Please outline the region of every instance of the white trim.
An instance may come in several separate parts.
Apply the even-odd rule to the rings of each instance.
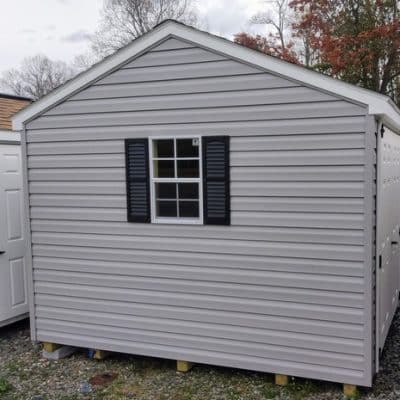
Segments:
[[[148,137],[149,143],[150,186],[150,197],[151,219],[151,223],[172,224],[184,224],[201,225],[204,223],[203,208],[203,185],[202,162],[202,141],[200,136],[196,135],[187,135],[183,136],[152,136]],[[199,218],[171,217],[156,217],[156,200],[154,187],[156,182],[161,183],[198,183],[199,197],[198,201],[199,205]],[[164,159],[174,161],[174,169],[177,174],[177,160],[183,160],[194,159],[199,161],[199,178],[179,178],[175,176],[174,178],[158,178],[154,177],[154,173],[153,160]],[[199,154],[198,158],[191,157],[189,158],[177,158],[176,139],[199,139]],[[165,158],[153,157],[153,140],[174,140],[174,158]],[[179,202],[178,200],[177,205],[178,207]]]
[[[370,114],[383,116],[389,125],[400,129],[400,112],[390,98],[381,94],[352,85],[297,65],[286,62],[274,57],[268,56],[227,40],[187,26],[177,22],[170,20],[157,26],[153,30],[142,36],[104,60],[52,92],[48,95],[17,113],[12,119],[14,130],[21,130],[26,122],[110,72],[134,57],[142,54],[145,50],[166,38],[172,36],[182,39],[224,54],[228,56],[253,65],[284,77],[290,78],[306,85],[321,89],[339,96],[368,106]]]
[[[17,132],[9,130],[0,130],[0,143],[5,144],[9,143],[10,144],[19,144],[21,140],[21,136],[19,132]]]

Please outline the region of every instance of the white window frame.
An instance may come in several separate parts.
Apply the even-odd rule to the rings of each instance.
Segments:
[[[171,136],[149,136],[149,154],[150,176],[151,218],[151,223],[172,224],[182,224],[201,225],[204,223],[203,208],[203,176],[202,153],[202,143],[201,136],[195,135],[175,136]],[[198,183],[199,187],[199,218],[173,217],[156,217],[156,209],[155,186],[156,183]],[[186,157],[188,158],[177,157],[176,139],[198,139],[199,143],[199,178],[160,178],[154,177],[154,160],[173,160],[176,173],[177,171],[177,160],[189,160],[198,159],[195,157]],[[161,158],[153,156],[153,140],[174,140],[174,158]]]

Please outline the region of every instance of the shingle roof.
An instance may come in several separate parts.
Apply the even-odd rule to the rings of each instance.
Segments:
[[[5,94],[0,94],[0,129],[12,130],[12,123],[11,119],[13,115],[31,103],[31,100],[27,99],[28,98],[21,97]]]

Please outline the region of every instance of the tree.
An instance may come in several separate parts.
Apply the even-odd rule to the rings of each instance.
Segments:
[[[0,80],[0,85],[6,89],[17,95],[31,98],[36,100],[42,97],[71,78],[75,75],[75,71],[65,63],[61,61],[53,61],[43,55],[38,55],[26,58],[23,60],[19,69],[12,69],[5,72]]]
[[[87,52],[79,54],[75,56],[71,64],[73,69],[78,73],[84,72],[90,68],[95,64],[101,61],[101,58],[97,55],[90,51],[87,51]]]
[[[275,56],[294,63],[298,63],[299,59],[295,49],[295,44],[290,32],[291,20],[291,14],[289,8],[288,0],[264,0],[268,7],[267,11],[258,13],[252,16],[250,20],[252,24],[266,25],[267,31],[267,36],[257,35],[253,35],[243,32],[237,34],[233,37],[235,42],[257,50],[269,55]]]
[[[259,51],[269,55],[277,57],[293,63],[299,63],[298,57],[295,51],[294,52],[293,44],[287,44],[284,49],[274,41],[267,37],[259,35],[253,35],[243,32],[234,35],[234,42],[245,46]]]
[[[320,62],[313,67],[318,70],[329,74],[354,84],[396,97],[399,91],[400,63],[400,30],[399,7],[398,0],[292,0],[291,6],[300,18],[294,25],[294,31],[298,32],[307,31],[310,35],[310,47],[318,53]]]
[[[104,0],[103,12],[99,30],[96,33],[92,41],[92,48],[97,55],[104,57],[119,49],[134,39],[145,33],[161,22],[166,19],[175,19],[191,25],[195,24],[197,20],[192,0]]]
[[[291,17],[289,11],[289,7],[288,0],[265,0],[265,3],[269,6],[273,7],[268,7],[267,11],[258,13],[252,16],[250,22],[254,24],[262,24],[273,28],[274,32],[270,33],[270,37],[274,39],[279,42],[281,49],[286,49],[286,41],[291,39],[288,33],[291,24],[290,21]]]

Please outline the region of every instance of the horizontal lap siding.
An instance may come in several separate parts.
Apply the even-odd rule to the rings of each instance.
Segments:
[[[151,51],[97,82],[28,124],[27,142],[37,333],[40,340],[224,365],[360,384],[369,382],[365,372],[365,298],[364,243],[365,109],[361,107],[174,39],[170,39]],[[133,224],[126,223],[124,139],[154,135],[231,135],[231,227]]]

